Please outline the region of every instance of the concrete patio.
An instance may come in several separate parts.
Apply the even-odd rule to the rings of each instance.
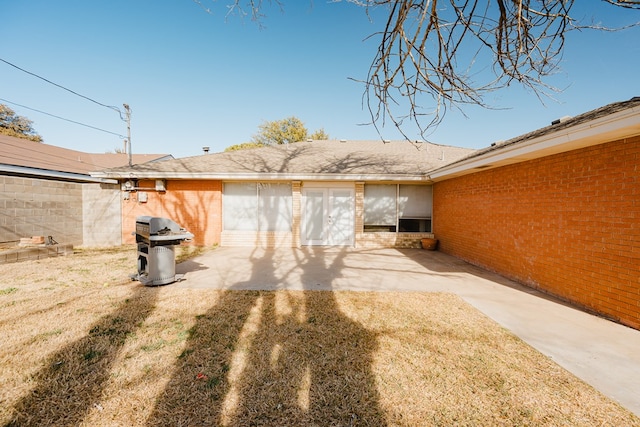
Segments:
[[[184,280],[168,286],[191,288],[247,290],[322,290],[446,292],[455,294],[578,377],[640,416],[640,332],[584,312],[539,292],[440,252],[409,249],[302,248],[264,249],[223,247],[178,265],[176,271],[185,275]]]

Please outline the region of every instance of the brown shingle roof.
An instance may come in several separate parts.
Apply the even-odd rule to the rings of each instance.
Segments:
[[[139,177],[173,178],[180,177],[212,177],[259,174],[268,174],[272,176],[315,175],[360,175],[413,176],[422,175],[433,169],[465,156],[475,150],[441,145],[424,142],[418,144],[407,141],[330,141],[309,141],[222,153],[209,154],[149,164],[136,165],[132,168],[125,167],[108,170],[92,174],[94,176],[116,178],[128,177],[132,173]]]
[[[0,164],[32,168],[51,171],[65,172],[89,175],[90,172],[115,167],[123,166],[128,164],[128,156],[124,154],[109,153],[101,154],[81,152],[0,134]],[[133,154],[132,159],[133,163],[144,163],[165,158],[173,158],[168,154]]]

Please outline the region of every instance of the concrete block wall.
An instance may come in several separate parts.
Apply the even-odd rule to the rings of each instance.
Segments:
[[[440,241],[440,250],[501,274],[632,327],[640,329],[640,137],[611,142],[438,182],[434,186],[434,233]]]
[[[83,184],[82,188],[83,204],[83,246],[95,247],[110,246],[117,246],[122,244],[122,231],[121,198],[120,186],[116,184]]]
[[[27,178],[1,175],[0,180],[0,242],[10,242],[17,241],[21,238],[39,235],[46,236],[52,236],[57,242],[79,245],[83,242],[82,184],[33,178]]]

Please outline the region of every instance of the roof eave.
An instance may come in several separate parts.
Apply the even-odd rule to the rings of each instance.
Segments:
[[[83,174],[68,172],[47,170],[6,164],[0,164],[0,173],[4,173],[9,175],[16,176],[35,178],[51,179],[58,180],[83,183],[93,183],[118,184],[117,180],[106,177],[95,177]]]
[[[428,174],[353,174],[341,173],[337,174],[325,173],[222,173],[196,172],[148,172],[134,171],[130,172],[124,171],[119,172],[107,171],[92,173],[93,177],[116,179],[175,179],[180,180],[191,179],[196,180],[245,181],[405,181],[428,182]]]
[[[554,132],[510,145],[506,145],[476,156],[456,162],[438,169],[429,174],[430,179],[435,182],[494,168],[535,159],[604,143],[640,135],[640,107],[635,107]]]

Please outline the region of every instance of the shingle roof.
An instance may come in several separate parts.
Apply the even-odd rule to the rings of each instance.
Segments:
[[[101,154],[81,152],[0,134],[0,164],[25,167],[51,171],[75,173],[88,175],[94,171],[121,166],[128,164],[128,156],[124,154],[108,153]],[[133,154],[132,159],[133,163],[143,163],[166,158],[173,158],[166,154]]]
[[[286,177],[290,178],[295,175],[360,175],[415,176],[423,175],[431,170],[465,156],[475,150],[441,145],[424,142],[394,141],[389,142],[377,141],[347,141],[329,140],[327,141],[306,141],[290,144],[203,155],[155,163],[135,165],[131,168],[126,167],[116,168],[92,174],[94,176],[114,178],[125,178],[133,174],[137,177],[176,178],[215,178],[254,175],[264,175]]]

